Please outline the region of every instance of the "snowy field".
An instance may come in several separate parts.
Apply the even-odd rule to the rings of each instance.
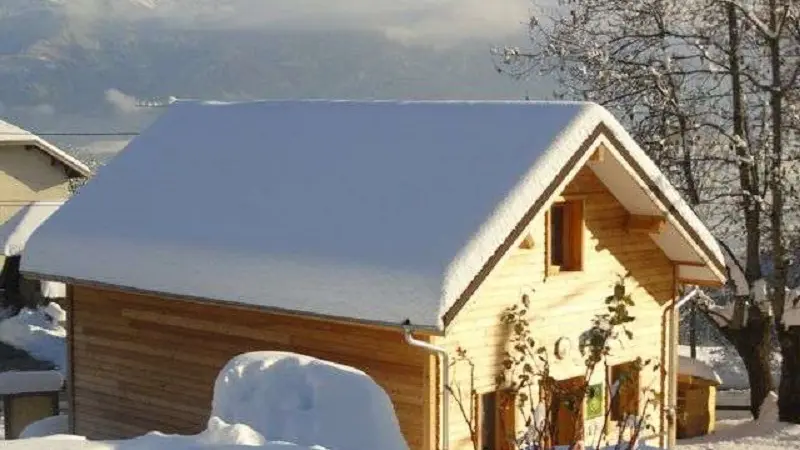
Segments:
[[[677,446],[682,450],[757,450],[800,449],[800,425],[780,424],[777,419],[777,398],[773,394],[767,399],[762,407],[761,417],[757,422],[749,419],[731,420],[731,419],[717,421],[717,430],[713,435],[679,441]]]

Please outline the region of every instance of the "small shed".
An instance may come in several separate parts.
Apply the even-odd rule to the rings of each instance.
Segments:
[[[712,433],[715,427],[716,389],[721,383],[721,379],[711,366],[690,357],[680,356],[678,368],[677,438],[688,438],[706,435]]]
[[[664,418],[675,405],[678,319],[675,306],[680,284],[720,285],[727,279],[725,260],[715,239],[660,171],[609,112],[596,104],[564,102],[415,102],[279,101],[234,103],[177,102],[34,233],[22,261],[24,274],[67,283],[70,430],[97,440],[130,437],[155,429],[168,433],[198,433],[206,424],[213,382],[220,368],[235,355],[256,350],[291,351],[355,367],[370,375],[389,394],[407,443],[412,450],[472,449],[471,433],[447,388],[469,385],[468,372],[449,366],[462,348],[474,357],[475,418],[482,447],[504,449],[525,424],[507,415],[508,396],[496,382],[509,340],[502,313],[525,298],[530,304],[539,342],[553,350],[558,342],[578,342],[576,323],[590,324],[619,275],[628,273],[636,342],[625,343],[609,361],[609,382],[599,373],[591,382],[595,395],[577,420],[566,417],[559,440],[574,442],[600,419],[596,413],[607,403],[605,393],[637,359],[657,361],[663,370],[630,375],[631,394],[650,385],[664,400],[648,422],[651,434],[642,438],[666,447],[674,439],[674,424]],[[551,376],[564,387],[586,372],[583,361],[562,344]],[[616,409],[619,421],[646,408],[644,396],[632,395]]]

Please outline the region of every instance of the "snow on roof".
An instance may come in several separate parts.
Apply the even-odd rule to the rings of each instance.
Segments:
[[[0,247],[2,248],[4,256],[17,256],[21,254],[31,234],[61,206],[64,202],[33,202],[24,206],[16,213],[4,223],[0,227]]]
[[[728,245],[721,241],[719,241],[719,245],[725,259],[729,279],[732,283],[736,295],[743,296],[748,295],[750,289],[746,278],[745,271],[735,254]]]
[[[6,395],[28,393],[59,391],[63,384],[63,377],[61,373],[57,371],[9,371],[5,372],[0,372],[0,395]]]
[[[23,261],[23,271],[40,277],[83,281],[150,292],[255,305],[267,308],[395,325],[409,319],[413,325],[442,331],[445,315],[535,202],[547,194],[563,168],[573,165],[576,152],[604,124],[630,157],[624,164],[636,164],[650,188],[659,190],[673,218],[688,226],[675,225],[658,243],[673,260],[696,258],[685,242],[705,245],[705,264],[725,266],[716,240],[609,112],[596,104],[571,102],[419,102],[269,101],[241,103],[177,102],[157,122],[135,139],[33,236]],[[611,162],[594,168],[618,198],[629,199],[631,209],[653,208],[647,189],[615,182],[628,172],[615,172]],[[694,238],[680,238],[688,231]]]
[[[92,175],[91,169],[83,163],[74,157],[68,154],[56,146],[36,135],[30,132],[4,121],[0,120],[0,144],[6,143],[25,144],[34,145],[83,177],[88,177]]]
[[[723,382],[715,370],[709,365],[699,360],[693,359],[691,357],[683,356],[679,356],[678,369],[678,373],[682,375],[687,375],[714,382],[718,385]]]

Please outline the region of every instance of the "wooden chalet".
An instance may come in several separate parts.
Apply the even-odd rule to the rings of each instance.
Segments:
[[[567,384],[585,370],[576,343],[620,275],[629,274],[634,338],[612,352],[609,374],[596,373],[600,406],[608,402],[607,387],[638,358],[653,359],[662,369],[634,374],[635,387],[619,408],[633,414],[645,407],[637,388],[651,387],[660,398],[648,439],[655,445],[669,445],[675,438],[678,317],[674,306],[682,285],[721,285],[727,276],[724,258],[715,240],[658,169],[607,110],[592,103],[543,102],[405,102],[279,101],[239,103],[177,102],[38,229],[28,243],[22,269],[28,275],[68,283],[71,431],[94,438],[122,438],[154,430],[192,434],[205,428],[216,373],[233,355],[256,350],[289,350],[357,367],[370,375],[389,393],[410,448],[471,450],[469,430],[442,383],[466,382],[467,371],[445,370],[444,358],[464,348],[475,362],[476,416],[483,448],[500,449],[511,420],[498,420],[498,375],[509,339],[500,314],[527,294],[531,303],[530,319],[540,342],[559,355],[551,375]],[[595,404],[578,409],[586,431],[598,421]]]

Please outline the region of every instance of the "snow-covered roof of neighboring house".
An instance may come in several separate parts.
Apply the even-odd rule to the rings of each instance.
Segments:
[[[709,365],[699,360],[684,356],[679,356],[678,367],[678,373],[681,375],[686,375],[705,380],[710,381],[718,385],[719,385],[723,382],[715,370]]]
[[[728,277],[734,290],[735,295],[744,296],[750,294],[750,288],[745,275],[745,270],[734,253],[728,245],[721,241],[719,243],[720,248],[724,255],[728,273]]]
[[[41,150],[76,174],[83,177],[90,177],[92,173],[91,169],[83,163],[51,143],[32,133],[7,122],[0,120],[0,145],[5,144],[14,144],[31,145]]]
[[[444,102],[268,101],[239,103],[178,102],[132,142],[33,236],[23,261],[23,271],[41,277],[189,298],[246,304],[275,310],[393,325],[409,320],[415,326],[441,332],[510,245],[521,236],[525,225],[542,213],[601,143],[609,155],[588,165],[632,214],[658,214],[667,217],[666,229],[652,238],[672,261],[680,261],[679,276],[718,283],[725,278],[725,260],[714,238],[652,162],[606,109],[591,103],[561,102]]]
[[[5,222],[0,227],[0,245],[4,256],[17,256],[21,254],[25,247],[28,240],[34,231],[60,207],[63,205],[63,202],[51,202],[33,202],[24,206]]]

